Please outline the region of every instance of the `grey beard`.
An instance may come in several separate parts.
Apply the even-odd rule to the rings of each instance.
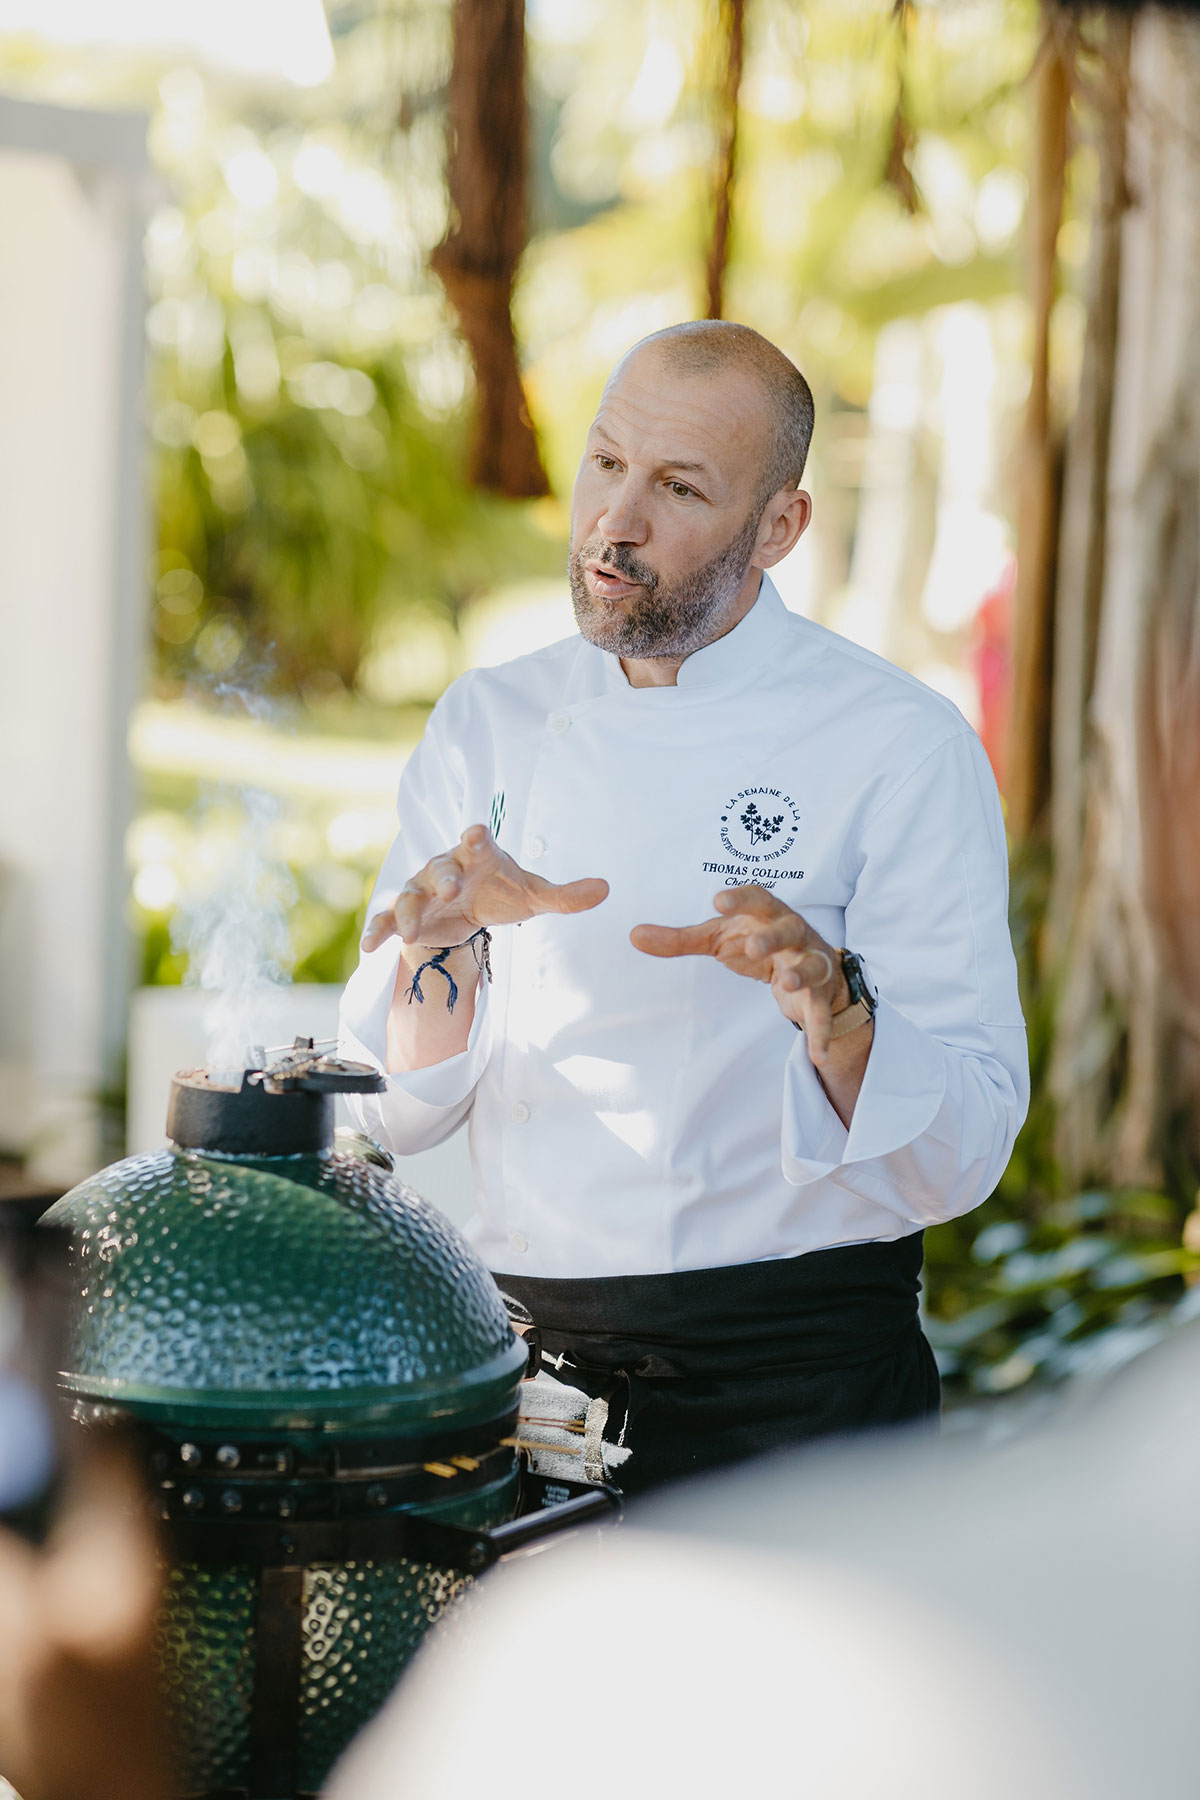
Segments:
[[[625,548],[595,538],[570,554],[569,574],[575,618],[582,636],[598,648],[624,658],[685,658],[718,636],[723,612],[735,597],[746,576],[759,521],[757,513],[748,518],[739,535],[705,565],[678,580],[673,587],[664,587],[656,573]],[[624,609],[593,598],[586,585],[583,563],[591,557],[601,561],[626,579],[640,583],[644,591]]]

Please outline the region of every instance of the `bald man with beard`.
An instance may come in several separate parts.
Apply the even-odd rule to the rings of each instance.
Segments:
[[[1006,842],[996,786],[976,735],[953,706],[901,670],[784,608],[768,572],[796,545],[812,514],[801,480],[814,420],[809,384],[777,347],[742,325],[694,321],[644,339],[613,370],[587,438],[573,494],[569,572],[578,636],[497,668],[472,671],[446,690],[400,783],[399,832],[371,898],[360,964],[343,1000],[343,1044],[387,1074],[386,1093],[355,1098],[362,1128],[404,1156],[468,1126],[477,1211],[467,1232],[504,1290],[530,1310],[561,1377],[610,1403],[610,1433],[633,1451],[623,1481],[631,1492],[780,1445],[936,1415],[938,1375],[917,1315],[923,1228],[979,1204],[999,1180],[1028,1102],[1027,1056],[1008,924]]]

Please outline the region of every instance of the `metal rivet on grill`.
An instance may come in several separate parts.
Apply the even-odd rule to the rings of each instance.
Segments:
[[[221,1445],[216,1452],[216,1461],[219,1466],[225,1469],[236,1469],[239,1465],[241,1459],[239,1449],[232,1445]]]
[[[279,1498],[276,1509],[278,1516],[282,1518],[293,1518],[296,1513],[296,1501],[292,1496],[286,1495]]]
[[[179,1458],[184,1467],[193,1468],[199,1466],[202,1461],[202,1452],[197,1445],[190,1443],[185,1443],[180,1446]]]
[[[376,1508],[380,1508],[386,1505],[388,1497],[387,1490],[384,1485],[376,1483],[367,1488],[365,1497],[368,1505]]]
[[[196,1511],[202,1509],[204,1505],[204,1494],[200,1488],[189,1488],[184,1490],[181,1496],[182,1505],[190,1511]]]
[[[229,1489],[222,1492],[220,1498],[220,1506],[222,1511],[228,1514],[238,1514],[242,1508],[242,1497],[235,1489]]]

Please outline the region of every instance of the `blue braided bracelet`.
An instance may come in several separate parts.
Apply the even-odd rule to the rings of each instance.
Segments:
[[[414,1000],[423,1005],[425,997],[420,988],[420,978],[428,969],[433,969],[445,978],[448,984],[447,1009],[452,1013],[459,997],[459,989],[451,973],[445,965],[447,957],[455,950],[478,944],[479,948],[475,953],[476,967],[485,974],[488,982],[492,981],[490,958],[490,931],[484,926],[461,944],[446,946],[438,950],[419,966],[412,978],[407,994],[409,1005]]]

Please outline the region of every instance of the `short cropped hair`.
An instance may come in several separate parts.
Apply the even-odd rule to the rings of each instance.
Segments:
[[[759,512],[779,489],[797,487],[803,475],[814,424],[814,401],[808,382],[788,357],[766,338],[747,326],[729,321],[696,320],[671,326],[652,334],[633,347],[639,350],[653,345],[669,366],[684,374],[707,374],[730,368],[741,369],[757,377],[767,399],[774,425],[756,498]]]

